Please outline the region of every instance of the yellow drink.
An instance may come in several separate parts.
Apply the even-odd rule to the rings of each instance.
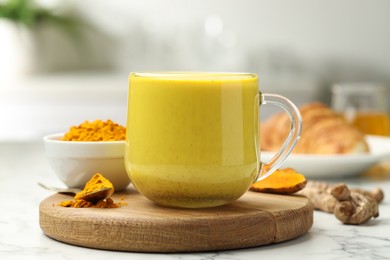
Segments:
[[[256,178],[258,168],[256,136],[258,132],[258,123],[259,97],[257,76],[252,74],[169,73],[159,74],[141,74],[131,73],[129,81],[129,88],[125,162],[129,176],[138,191],[151,200],[163,205],[185,207],[210,207],[225,204],[235,200],[245,193]]]
[[[359,128],[362,132],[366,134],[375,135],[390,136],[390,118],[388,114],[384,112],[366,112],[358,111],[354,116],[351,121],[352,124]]]

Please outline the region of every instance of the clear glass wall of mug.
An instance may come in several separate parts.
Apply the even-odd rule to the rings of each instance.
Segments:
[[[301,119],[298,109],[286,98],[272,94],[264,94],[259,92],[258,78],[257,74],[242,73],[169,72],[159,73],[131,73],[129,80],[125,165],[130,178],[137,191],[152,201],[165,206],[192,208],[199,208],[219,206],[236,200],[245,193],[253,182],[265,178],[277,169],[290,153],[299,138],[301,127]],[[278,105],[285,109],[291,117],[290,134],[278,153],[269,162],[263,163],[260,160],[259,127],[259,106],[265,104]]]
[[[342,84],[335,84],[332,88],[332,107],[343,115],[347,121],[353,124],[365,134],[373,135],[390,136],[390,119],[388,111],[387,94],[387,90],[385,86],[380,84],[366,83],[344,83]]]

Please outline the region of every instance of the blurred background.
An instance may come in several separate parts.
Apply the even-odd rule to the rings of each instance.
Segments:
[[[128,75],[132,71],[163,71],[167,70],[255,72],[259,74],[261,92],[283,94],[298,105],[315,100],[331,103],[331,86],[341,83],[371,83],[384,85],[390,89],[390,0],[329,0],[325,1],[313,0],[199,0],[195,1],[183,0],[126,0],[85,0],[81,1],[39,0],[0,0],[0,140],[40,140],[44,134],[67,131],[70,126],[81,124],[84,120],[107,119],[126,125],[126,116]]]

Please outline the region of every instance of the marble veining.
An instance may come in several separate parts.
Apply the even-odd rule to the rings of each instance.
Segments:
[[[43,154],[43,148],[41,143],[0,143],[0,193],[1,197],[0,208],[0,259],[4,260],[23,259],[52,259],[75,260],[84,259],[106,260],[110,258],[140,260],[146,259],[173,260],[206,260],[261,259],[305,259],[328,260],[351,259],[356,260],[375,259],[390,259],[390,181],[376,182],[368,182],[358,178],[342,180],[351,185],[370,189],[379,185],[385,192],[385,199],[380,206],[380,217],[360,226],[348,225],[341,224],[333,215],[322,212],[315,211],[314,218],[314,225],[307,234],[298,238],[280,243],[252,248],[211,252],[162,254],[119,252],[92,249],[75,246],[56,241],[44,235],[39,226],[39,203],[53,193],[39,187],[36,182],[44,182],[52,185],[63,186],[51,170]]]

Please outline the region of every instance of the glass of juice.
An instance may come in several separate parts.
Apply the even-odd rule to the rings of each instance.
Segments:
[[[366,134],[373,135],[390,136],[390,119],[388,111],[387,94],[387,89],[385,85],[370,83],[344,83],[342,84],[335,84],[332,88],[332,107],[343,115],[347,121],[356,126],[361,131]]]
[[[172,72],[162,72],[160,73],[131,73],[129,79],[125,164],[129,176],[136,189],[147,198],[163,206],[194,208],[214,207],[232,202],[242,196],[250,187],[253,182],[268,176],[277,169],[290,153],[299,138],[301,129],[301,118],[297,107],[284,97],[259,92],[258,78],[257,74],[243,73]],[[260,159],[259,128],[259,107],[263,104],[279,105],[287,111],[291,117],[290,134],[279,151],[271,161],[263,164]]]

